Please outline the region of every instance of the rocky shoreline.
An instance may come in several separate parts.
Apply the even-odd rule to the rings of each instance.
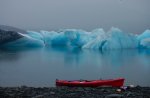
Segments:
[[[101,87],[93,88],[85,87],[87,88],[77,87],[37,87],[39,88],[33,87],[22,86],[20,87],[0,87],[0,98],[150,98],[150,87],[142,87],[138,86],[134,87],[124,87],[120,88],[108,87]]]

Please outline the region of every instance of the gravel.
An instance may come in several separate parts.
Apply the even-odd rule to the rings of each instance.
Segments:
[[[81,87],[32,87],[22,86],[20,87],[0,87],[0,98],[150,98],[150,87],[142,87],[138,86],[134,87],[124,87],[120,88],[110,87],[98,87],[94,88],[86,87],[85,88]]]

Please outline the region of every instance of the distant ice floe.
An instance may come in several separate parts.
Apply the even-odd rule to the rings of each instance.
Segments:
[[[3,45],[0,46],[3,47],[44,47],[48,46],[55,47],[55,46],[62,47],[76,47],[84,49],[95,49],[104,50],[119,49],[138,48],[150,48],[150,30],[146,30],[146,31],[139,35],[137,35],[130,33],[126,33],[117,28],[111,28],[111,30],[107,32],[106,32],[102,29],[96,29],[90,32],[88,32],[83,30],[73,29],[65,29],[57,32],[53,31],[45,31],[43,30],[39,32],[33,31],[27,31],[27,33],[26,34],[22,33],[17,33],[24,37],[17,39],[17,40],[6,43]],[[1,37],[3,37],[2,35]]]

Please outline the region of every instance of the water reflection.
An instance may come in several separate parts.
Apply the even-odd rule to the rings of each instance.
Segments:
[[[34,50],[32,51],[38,50],[38,48],[31,48],[33,49],[29,48],[15,48],[9,49],[11,48],[7,49],[9,48],[0,48],[0,62],[7,61],[5,62],[9,61],[7,62],[11,61],[15,61],[21,58],[22,56],[21,57],[21,52],[26,52],[30,50],[30,51]]]
[[[150,76],[149,78],[150,70],[150,50],[137,50],[133,49],[119,50],[106,51],[90,50],[75,48],[55,47],[56,48],[46,47],[48,48],[33,49],[29,49],[9,50],[1,50],[0,53],[0,86],[16,86],[20,85],[37,86],[54,86],[54,82],[56,78],[63,79],[91,79],[106,78],[110,78],[123,77],[127,79],[126,84],[130,84],[149,85],[150,87]]]
[[[78,65],[78,64],[80,65],[88,62],[85,61],[89,61],[97,65],[104,65],[107,61],[107,64],[114,66],[122,66],[128,64],[129,62],[133,62],[137,60],[143,62],[141,63],[145,65],[149,64],[145,62],[149,62],[150,56],[150,50],[146,49],[138,50],[140,49],[134,49],[118,50],[114,50],[104,51],[102,52],[98,50],[83,50],[79,48],[70,48],[72,49],[64,48],[46,48],[47,53],[48,52],[52,51],[51,52],[62,53],[63,55],[64,61],[65,65],[72,66],[73,64],[74,63]]]

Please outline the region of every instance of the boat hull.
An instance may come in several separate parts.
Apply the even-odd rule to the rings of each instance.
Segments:
[[[104,86],[119,87],[123,86],[124,82],[125,79],[121,78],[117,79],[105,80],[94,80],[90,81],[84,80],[83,81],[77,80],[72,81],[62,80],[56,80],[56,86],[62,86],[77,87],[93,87]]]

